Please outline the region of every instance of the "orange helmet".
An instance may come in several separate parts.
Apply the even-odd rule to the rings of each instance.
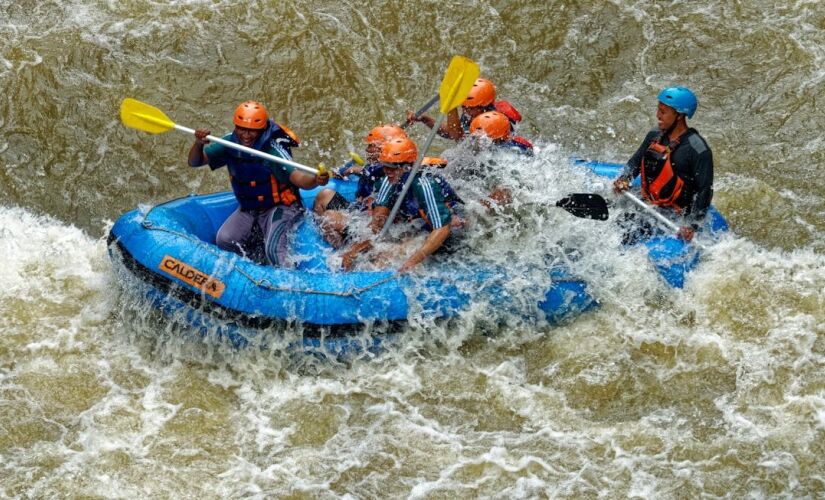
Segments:
[[[397,138],[406,138],[408,137],[405,131],[400,126],[394,125],[378,125],[369,131],[369,133],[365,136],[364,141],[369,144],[382,144],[390,139]]]
[[[461,106],[470,107],[488,106],[494,102],[496,95],[496,90],[494,85],[489,80],[482,78],[478,78],[473,85],[468,95]]]
[[[411,139],[406,137],[402,138],[395,138],[388,140],[383,144],[379,158],[379,161],[393,164],[414,163],[417,157],[417,148],[415,144]]]
[[[268,121],[268,115],[266,109],[261,103],[254,101],[247,101],[240,104],[236,109],[233,116],[233,123],[237,126],[252,129],[262,129],[266,128]]]
[[[422,166],[443,168],[447,166],[448,161],[439,157],[427,157],[425,156],[422,160]]]
[[[480,131],[493,140],[506,139],[510,134],[510,123],[507,117],[502,113],[495,111],[489,111],[479,115],[472,120],[470,127],[470,133],[475,134]]]

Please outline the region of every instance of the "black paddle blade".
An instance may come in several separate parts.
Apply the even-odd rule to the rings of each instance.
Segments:
[[[593,219],[603,221],[608,219],[609,214],[606,201],[601,195],[590,193],[574,193],[556,202],[556,206],[562,208],[576,217]]]

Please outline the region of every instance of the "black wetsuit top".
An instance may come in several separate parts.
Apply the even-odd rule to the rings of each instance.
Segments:
[[[689,128],[679,139],[679,144],[671,154],[671,164],[674,172],[684,183],[682,193],[677,201],[678,205],[684,208],[684,214],[691,225],[698,229],[702,222],[710,205],[713,193],[712,187],[713,181],[713,160],[711,150],[707,143],[694,128]],[[641,145],[627,163],[620,177],[630,181],[640,174],[641,168],[641,161],[650,144],[661,135],[660,129],[654,129],[648,133]],[[666,136],[661,139],[661,144],[666,145],[670,142]]]

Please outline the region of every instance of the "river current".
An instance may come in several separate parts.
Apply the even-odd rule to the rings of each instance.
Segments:
[[[0,497],[341,497],[359,498],[742,497],[821,498],[825,493],[825,237],[825,4],[816,0],[651,2],[615,1],[385,1],[77,0],[58,1],[0,0],[0,440]],[[587,280],[601,307],[560,326],[530,324],[514,317],[490,323],[483,303],[446,325],[413,315],[392,350],[339,362],[275,350],[237,349],[193,337],[186,327],[171,323],[136,298],[108,258],[105,238],[113,221],[125,211],[185,195],[226,190],[226,173],[187,168],[185,156],[192,139],[176,132],[153,136],[123,127],[117,116],[121,99],[131,97],[156,105],[180,124],[225,133],[237,102],[257,98],[303,139],[296,161],[338,165],[376,123],[398,120],[433,96],[450,59],[455,54],[468,56],[526,116],[518,132],[536,143],[536,157],[509,165],[508,181],[524,206],[502,216],[479,241],[479,251],[532,277],[547,251],[576,248],[573,270]],[[542,208],[570,191],[582,191],[584,176],[569,166],[570,155],[624,163],[652,126],[658,90],[673,83],[691,86],[699,96],[699,109],[691,122],[714,148],[715,202],[733,230],[707,252],[682,291],[667,288],[639,250],[621,250],[616,227]],[[410,132],[420,142],[428,130],[417,124]],[[435,153],[452,146],[436,139]]]

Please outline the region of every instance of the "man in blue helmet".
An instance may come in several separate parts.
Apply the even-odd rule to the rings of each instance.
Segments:
[[[614,190],[618,193],[629,189],[631,181],[637,176],[641,175],[641,191],[643,198],[651,204],[671,210],[676,214],[684,217],[685,225],[681,226],[677,236],[690,242],[702,223],[712,199],[713,161],[711,149],[696,130],[687,126],[686,120],[693,117],[699,102],[691,89],[683,87],[668,87],[658,95],[657,120],[659,126],[648,133],[641,145],[627,163],[622,173],[614,183]],[[637,226],[625,235],[624,244],[632,244],[653,231],[652,227],[633,223]]]

